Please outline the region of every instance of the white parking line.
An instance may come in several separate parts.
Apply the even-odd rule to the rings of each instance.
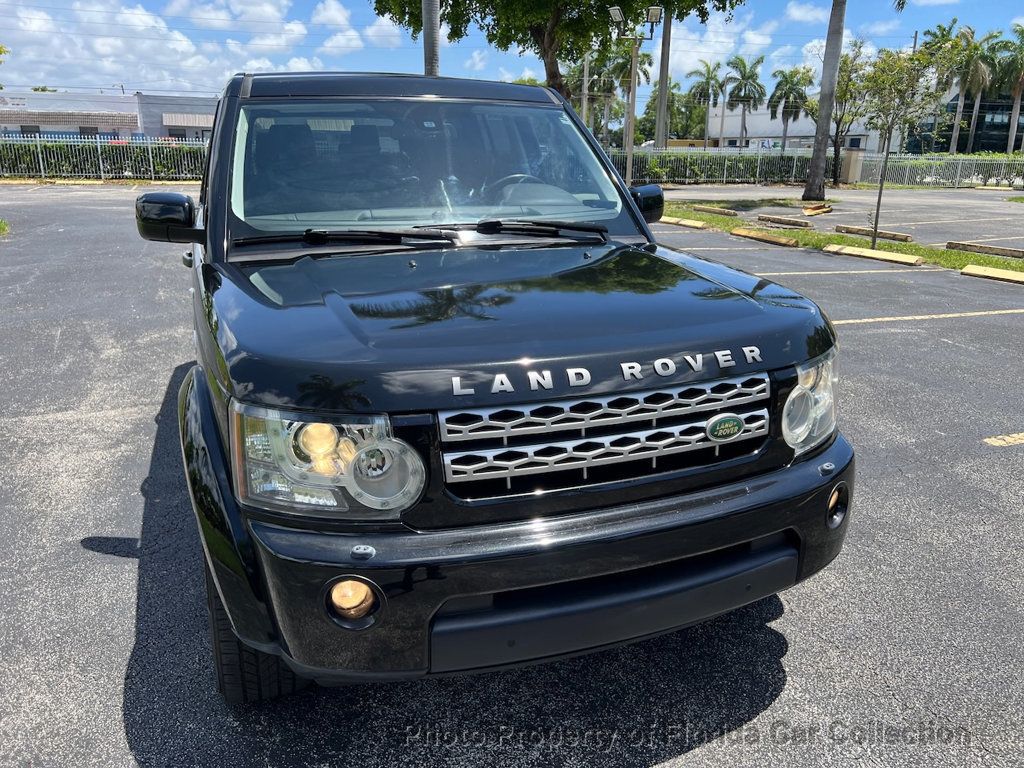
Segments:
[[[1024,309],[1008,309],[1004,310],[994,310],[924,315],[896,316],[841,320],[833,321],[833,325],[849,325],[888,322],[915,321],[989,316],[1017,314],[1024,314]]]
[[[768,272],[763,272],[755,273],[759,276],[766,277],[808,275],[847,275],[870,274],[883,274],[909,272],[942,272],[947,270],[940,268],[928,268],[914,267],[912,268],[874,269],[862,270],[834,270],[812,271]]]

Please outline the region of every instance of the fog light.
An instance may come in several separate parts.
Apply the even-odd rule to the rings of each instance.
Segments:
[[[352,579],[347,579],[338,582],[331,587],[329,597],[332,606],[339,616],[349,619],[360,619],[367,615],[374,607],[376,599],[372,589],[366,583]]]
[[[842,523],[848,511],[849,505],[849,493],[846,484],[839,484],[832,491],[828,500],[826,518],[829,528],[834,529],[839,527]]]

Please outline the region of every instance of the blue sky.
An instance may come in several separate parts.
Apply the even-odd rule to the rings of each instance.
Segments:
[[[0,42],[12,50],[0,71],[0,80],[10,92],[44,84],[63,89],[106,88],[123,82],[127,90],[216,92],[233,71],[329,69],[422,72],[422,49],[406,32],[376,16],[368,0],[144,0],[134,3],[111,0],[0,0]],[[805,64],[818,67],[830,4],[824,0],[755,0],[736,10],[732,22],[717,14],[704,26],[692,18],[676,21],[673,32],[671,73],[679,79],[701,59],[723,60],[736,53],[767,56],[763,79],[776,68]],[[898,16],[887,0],[856,0],[848,3],[847,35],[865,37],[875,48],[909,46],[914,33],[955,17],[982,30],[1008,27],[1013,19],[1024,23],[1024,4],[951,0],[910,0],[907,11]],[[543,69],[534,56],[491,49],[480,31],[473,29],[464,40],[445,44],[441,51],[441,70],[444,75],[507,80],[524,75],[542,76]],[[657,58],[660,38],[645,47]],[[649,89],[640,91],[641,107]]]

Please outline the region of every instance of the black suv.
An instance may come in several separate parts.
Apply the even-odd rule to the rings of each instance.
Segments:
[[[307,684],[399,679],[496,668],[581,653],[683,627],[791,587],[830,563],[843,545],[853,484],[853,449],[835,429],[835,331],[813,302],[773,282],[655,244],[647,223],[660,219],[664,199],[658,186],[627,189],[600,147],[560,95],[543,87],[414,76],[318,73],[234,76],[220,100],[199,201],[174,193],[145,193],[135,204],[139,232],[147,239],[196,244],[184,258],[191,271],[197,361],[180,392],[180,433],[186,476],[204,547],[214,652],[220,689],[231,702],[262,700]]]

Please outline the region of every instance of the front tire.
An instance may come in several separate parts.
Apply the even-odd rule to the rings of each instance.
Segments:
[[[309,686],[312,682],[298,676],[276,655],[265,653],[246,646],[235,635],[208,568],[206,572],[206,585],[210,633],[218,689],[229,705],[233,706],[266,701],[297,692]]]

